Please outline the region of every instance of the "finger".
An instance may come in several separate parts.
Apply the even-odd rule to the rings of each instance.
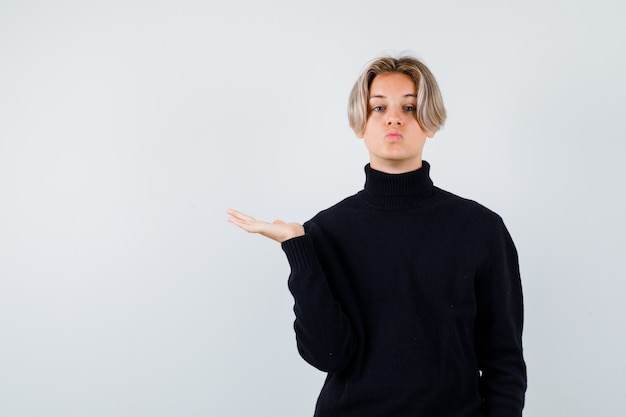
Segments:
[[[229,215],[237,218],[241,218],[245,216],[244,214],[236,210],[232,209],[228,209],[227,212]]]
[[[259,222],[255,220],[251,220],[239,218],[237,217],[231,216],[227,218],[227,220],[235,225],[248,231],[254,231],[258,229],[258,226],[263,222]]]
[[[228,216],[227,220],[242,229],[248,232],[253,233],[259,233],[263,234],[268,232],[269,228],[271,231],[271,224],[263,221],[258,221],[254,219],[249,216],[245,216],[245,218],[240,218],[232,216]]]
[[[257,220],[253,217],[240,212],[233,209],[227,209],[227,214],[237,219],[239,219],[246,222],[254,222]]]

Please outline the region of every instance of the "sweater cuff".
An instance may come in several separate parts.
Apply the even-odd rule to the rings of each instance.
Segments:
[[[292,270],[298,270],[309,269],[318,263],[317,257],[311,236],[307,234],[293,238],[292,238],[282,242],[281,246],[287,257],[289,263]]]

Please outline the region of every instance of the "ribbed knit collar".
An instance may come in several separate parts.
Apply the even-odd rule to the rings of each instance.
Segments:
[[[375,170],[368,163],[365,167],[366,180],[364,188],[359,194],[370,204],[378,207],[387,208],[399,208],[415,206],[431,196],[436,191],[432,181],[429,176],[430,166],[428,162],[422,160],[422,167],[417,170],[406,173],[398,174],[390,174]]]

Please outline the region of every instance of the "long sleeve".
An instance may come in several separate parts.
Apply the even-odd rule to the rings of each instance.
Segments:
[[[477,308],[476,331],[476,348],[479,367],[481,374],[479,386],[485,417],[521,417],[526,387],[526,368],[522,352],[523,303],[517,252],[510,236],[504,225],[500,219],[495,232],[491,255],[485,266],[478,274],[476,282]]]
[[[347,317],[333,295],[316,254],[312,238],[309,234],[285,241],[282,246],[291,267],[291,273],[289,277],[288,286],[294,298],[294,310],[296,318],[294,324],[299,354],[310,364],[323,371],[330,372],[338,372],[347,366],[355,350],[355,337],[349,321]]]
[[[517,252],[500,216],[483,206],[435,187],[428,174],[429,165],[425,162],[419,170],[402,174],[388,174],[366,167],[366,182],[363,190],[318,213],[304,224],[305,235],[285,241],[282,246],[291,267],[288,285],[294,300],[296,342],[300,354],[309,364],[328,373],[316,404],[315,417],[414,416],[462,417],[520,417],[524,403],[526,371],[522,353],[523,307]]]

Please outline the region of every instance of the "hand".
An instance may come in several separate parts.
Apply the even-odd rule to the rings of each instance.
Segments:
[[[227,220],[244,230],[250,233],[257,233],[281,243],[292,238],[304,235],[305,233],[303,226],[298,223],[286,223],[280,220],[276,220],[271,223],[259,221],[252,217],[244,214],[230,208],[227,212],[229,216]]]

